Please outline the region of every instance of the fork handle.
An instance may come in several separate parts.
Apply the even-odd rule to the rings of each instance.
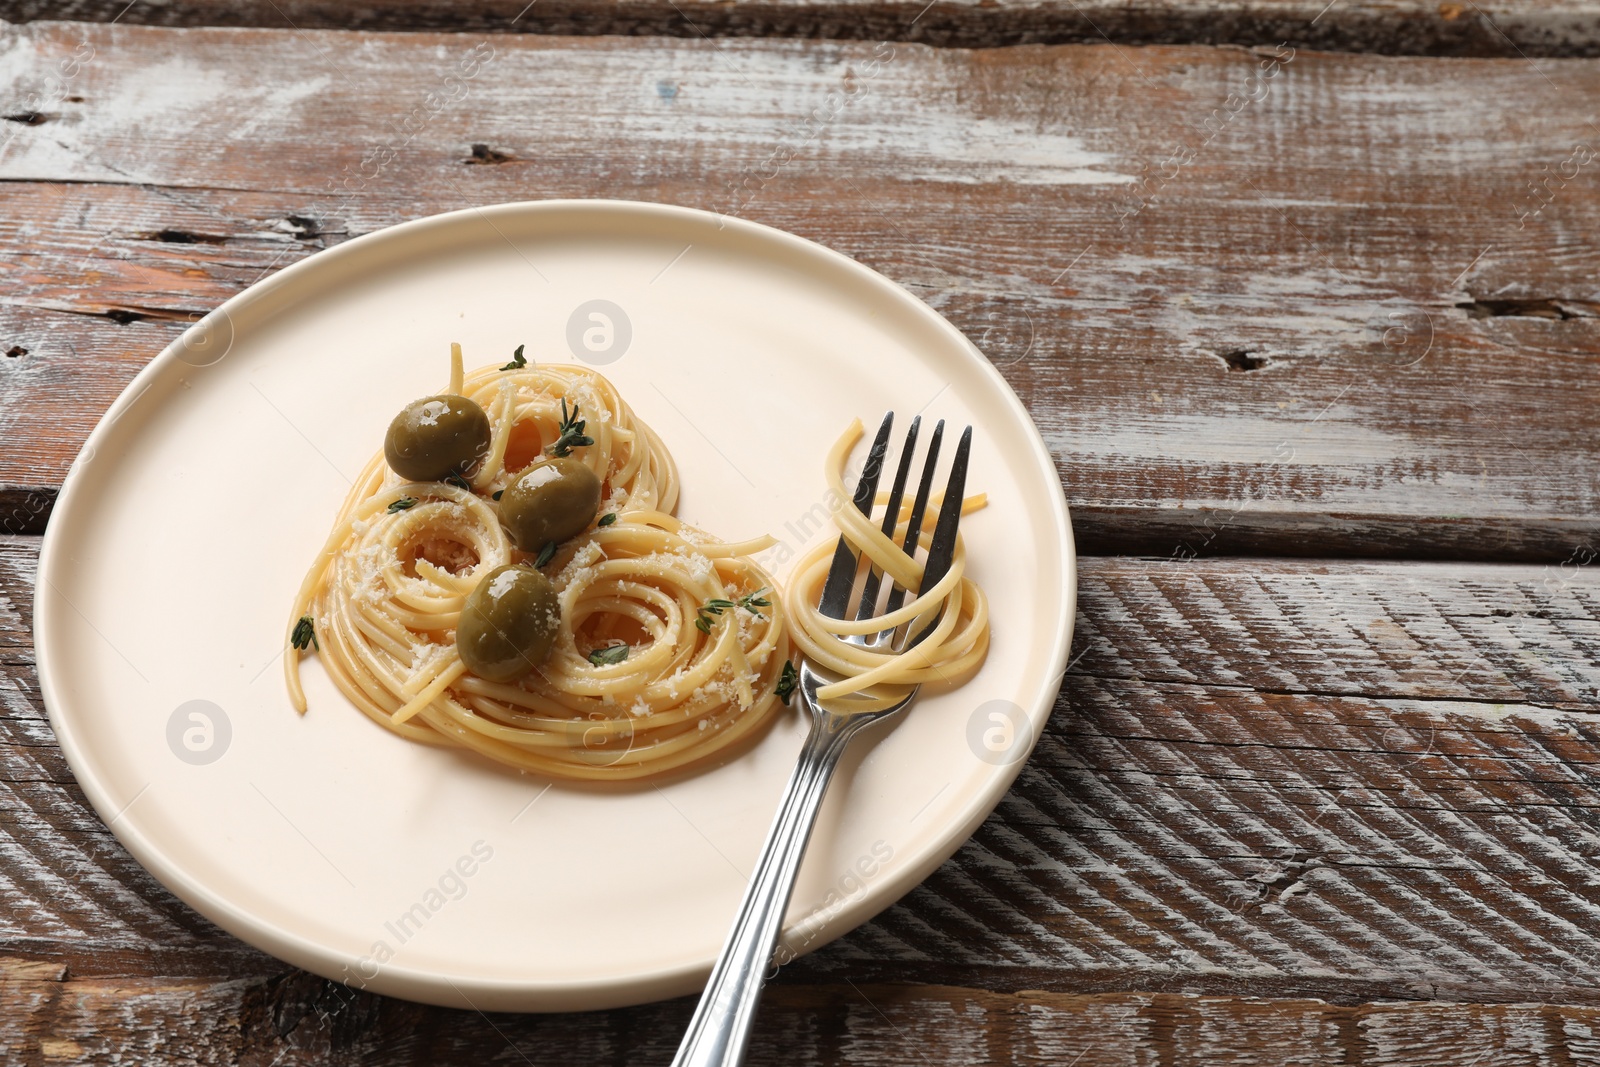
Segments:
[[[743,1062],[758,1003],[798,870],[826,789],[849,738],[856,732],[858,724],[843,716],[814,715],[811,728],[765,843],[736,918],[673,1063],[673,1067],[732,1067]]]

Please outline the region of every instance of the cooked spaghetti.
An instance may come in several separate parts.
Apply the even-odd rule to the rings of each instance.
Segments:
[[[818,687],[817,698],[838,711],[871,711],[896,703],[918,685],[932,683],[955,685],[967,680],[982,666],[989,644],[989,616],[986,598],[978,585],[966,576],[966,550],[958,533],[951,566],[933,587],[908,599],[895,611],[860,621],[846,621],[822,615],[818,607],[837,544],[828,538],[797,560],[788,581],[785,603],[795,644],[810,662],[840,680]],[[824,467],[833,521],[854,552],[907,591],[919,590],[924,568],[922,560],[903,551],[914,505],[903,499],[893,534],[884,534],[880,519],[870,519],[855,507],[842,479],[846,460],[864,431],[856,419],[832,447]],[[851,636],[875,634],[904,627],[907,634],[920,634],[931,625],[925,637],[910,647],[869,649],[845,640]],[[923,516],[916,544],[925,551],[933,533],[943,495],[934,493]],[[987,498],[980,494],[962,500],[963,515],[984,506]],[[875,504],[886,507],[890,494],[880,491]]]
[[[753,732],[777,706],[790,643],[772,581],[748,556],[774,543],[768,538],[733,544],[716,541],[670,516],[677,499],[676,468],[658,437],[634,415],[603,376],[583,368],[519,365],[461,375],[457,353],[451,390],[479,403],[489,420],[488,446],[474,469],[442,481],[406,480],[378,454],[359,476],[295,600],[292,644],[298,649],[314,645],[332,681],[358,708],[387,729],[415,741],[467,747],[508,765],[563,779],[626,779],[660,773],[704,758]],[[546,658],[513,682],[493,682],[470,671],[457,645],[457,628],[480,582],[509,563],[537,568],[553,589],[561,617]],[[503,523],[496,494],[515,484],[523,467],[563,442],[570,447],[556,453],[588,464],[601,481],[599,522],[537,554],[521,551]],[[286,656],[286,680],[295,707],[306,710],[296,651]]]
[[[587,414],[587,433],[594,443],[581,449],[581,458],[622,498],[612,502],[672,514],[678,499],[678,474],[671,456],[656,434],[633,414],[608,378],[581,366],[530,365],[508,371],[491,365],[474,371],[452,390],[478,403],[488,415],[493,430],[489,454],[471,480],[472,489],[485,495],[504,488],[510,477],[560,438],[564,416],[563,399]]]

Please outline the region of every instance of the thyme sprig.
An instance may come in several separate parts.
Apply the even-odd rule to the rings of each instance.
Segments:
[[[525,345],[519,345],[515,350],[512,361],[499,369],[502,371],[506,371],[524,368],[528,365],[528,361],[524,355],[524,351]]]
[[[612,665],[620,663],[627,659],[631,646],[624,642],[592,650],[587,657],[590,662],[597,666]]]
[[[791,660],[786,660],[783,666],[779,680],[775,688],[775,693],[783,703],[788,704],[790,698],[798,683],[798,674]]]
[[[719,616],[725,611],[737,607],[734,601],[723,598],[711,598],[697,611],[696,627],[704,633],[710,634],[714,616]]]
[[[586,420],[579,418],[580,406],[575,401],[569,415],[566,399],[562,397],[561,404],[562,417],[558,428],[559,434],[558,439],[547,449],[553,456],[563,457],[569,455],[574,448],[594,445],[593,438],[585,434]]]
[[[769,591],[768,587],[762,587],[754,592],[740,596],[735,600],[723,598],[711,598],[697,611],[696,627],[704,633],[710,633],[714,617],[720,616],[724,611],[742,608],[759,617],[764,617],[758,608],[770,607],[770,602],[764,595]]]
[[[290,640],[292,648],[303,651],[308,647],[320,651],[320,646],[316,637],[314,623],[311,616],[307,615],[301,617],[296,623],[292,631]]]

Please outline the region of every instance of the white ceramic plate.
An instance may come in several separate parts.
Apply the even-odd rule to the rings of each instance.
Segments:
[[[1021,404],[980,353],[938,314],[878,274],[818,245],[763,226],[686,209],[627,202],[555,201],[459,211],[390,228],[313,256],[234,297],[140,372],[90,437],[57,502],[40,559],[36,612],[38,667],[51,721],[80,784],[121,842],[174,893],[226,930],[298,966],[388,995],[484,1010],[576,1010],[636,1003],[698,990],[724,937],[803,735],[795,710],[737,759],[672,781],[613,790],[549,782],[389,735],[346,703],[311,656],[304,667],[310,714],[292,712],[277,663],[289,602],[354,475],[379,446],[392,413],[445,381],[449,341],[463,342],[469,367],[506,360],[518,343],[537,361],[596,363],[673,450],[684,479],[679,517],[732,539],[770,531],[784,542],[764,558],[781,579],[796,551],[823,534],[823,453],[852,416],[873,424],[885,409],[976,426],[968,491],[986,490],[991,505],[963,522],[972,570],[994,605],[993,647],[982,673],[959,690],[923,698],[893,730],[859,741],[830,792],[792,901],[786,943],[806,952],[866,921],[923,879],[970,835],[1005,792],[1052,707],[1070,641],[1076,575],[1067,510],[1051,457]]]

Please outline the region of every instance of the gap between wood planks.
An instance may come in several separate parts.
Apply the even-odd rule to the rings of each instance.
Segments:
[[[483,0],[469,5],[438,0],[372,0],[348,6],[305,0],[0,0],[0,19],[16,22],[51,19],[152,25],[578,35],[805,38],[903,41],[946,47],[983,47],[1061,43],[1293,45],[1305,49],[1402,55],[1540,57],[1600,55],[1600,4],[1592,0],[1547,0],[1534,4],[1486,0],[1043,0],[683,0]]]
[[[1593,952],[1586,906],[1593,808],[1593,731],[1544,718],[1546,710],[1592,711],[1593,601],[1548,603],[1549,568],[1506,581],[1498,568],[1423,569],[1416,587],[1376,568],[1362,591],[1320,562],[1241,561],[1200,568],[1085,558],[1090,573],[1074,694],[1020,788],[962,856],[834,955],[814,958],[774,988],[759,1062],[904,1062],[907,1033],[931,1062],[1122,1062],[1142,1057],[1183,1064],[1254,1041],[1323,1061],[1414,1062],[1420,1050],[1468,1063],[1507,1050],[1559,1064],[1589,1052],[1593,1008],[1429,1004],[1335,1007],[1322,1002],[1160,995],[1075,996],[1095,986],[1279,991],[1347,1000],[1368,997],[1592,998],[1592,970],[1566,971],[1562,952]],[[328,985],[306,975],[247,973],[272,963],[206,929],[136,871],[85,808],[41,721],[17,719],[4,777],[25,798],[0,836],[81,857],[92,882],[84,909],[103,908],[104,927],[126,939],[97,961],[132,978],[70,978],[59,959],[91,948],[46,937],[9,939],[13,949],[56,958],[0,976],[0,1000],[52,1056],[91,1058],[174,1033],[218,1054],[285,1050],[281,1063],[346,1061],[397,1054],[386,1035],[424,1033],[431,1049],[504,1054],[504,1045],[477,1017],[367,999],[347,1008]],[[683,1001],[595,1020],[514,1020],[512,1036],[587,1063],[602,1044],[617,1061],[673,1039],[687,1009]],[[1086,506],[1077,510],[1083,546],[1128,552],[1147,542],[1128,537],[1125,514]],[[1568,322],[1572,316],[1542,298],[1471,298],[1467,316]],[[128,239],[176,249],[221,249],[229,239],[201,227],[140,228]],[[238,954],[239,977],[172,980],[208,950]],[[140,923],[184,925],[203,951],[157,950]],[[106,311],[111,322],[144,330],[165,329],[159,307]],[[1494,943],[1474,970],[1469,929],[1487,904]],[[26,640],[0,648],[1,674],[27,677]],[[1249,348],[1220,355],[1235,372],[1262,369]],[[1247,934],[1210,928],[1216,915],[1239,916]],[[43,485],[14,498],[28,509],[54,491]],[[47,892],[26,901],[40,911],[67,906]],[[1113,961],[1136,952],[1150,960],[1118,970]],[[987,958],[954,962],[961,947]],[[1055,991],[1013,993],[1023,983]]]
[[[1129,988],[1232,995],[1301,996],[1348,1004],[1380,999],[1600,1004],[1600,906],[1593,901],[1600,738],[1600,576],[1525,566],[1218,560],[1173,565],[1085,558],[1073,663],[1051,719],[1012,790],[969,842],[908,896],[854,933],[785,969],[785,983],[873,982],[1097,993]],[[0,537],[0,852],[21,907],[0,906],[6,954],[69,966],[83,978],[153,975],[223,983],[279,975],[282,966],[221,933],[171,897],[119,847],[79,793],[45,721],[28,635],[37,540]]]
[[[993,1064],[1087,1067],[1158,1063],[1166,1067],[1196,1067],[1203,1064],[1360,1064],[1370,1067],[1580,1063],[1593,1054],[1600,1008],[1550,1005],[1492,1005],[1428,1002],[1336,1006],[1309,999],[1265,999],[1156,993],[1061,994],[1034,990],[1004,993],[945,985],[919,986],[863,981],[823,985],[776,983],[766,991],[748,1062],[753,1067],[807,1067],[828,1063],[889,1067],[914,1061],[927,1067],[976,1067]],[[26,1037],[45,1061],[103,1063],[162,1059],[181,1049],[187,1061],[317,1067],[453,1062],[612,1064],[665,1063],[693,1007],[692,998],[577,1016],[496,1015],[434,1010],[349,990],[301,973],[215,984],[147,977],[113,981],[74,978],[58,967],[0,958],[0,1017],[20,1020],[15,1036]]]

